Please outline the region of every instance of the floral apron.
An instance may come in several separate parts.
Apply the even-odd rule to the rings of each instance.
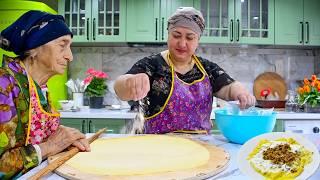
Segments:
[[[167,58],[168,58],[172,74],[172,84],[169,96],[166,101],[165,104],[159,112],[151,117],[147,117],[144,125],[145,133],[161,134],[171,132],[203,133],[209,133],[212,127],[212,123],[210,119],[210,115],[212,110],[212,89],[209,78],[203,67],[197,57],[193,56],[195,63],[204,76],[201,79],[193,81],[192,83],[186,83],[178,78],[177,74],[175,73],[173,65],[171,61],[169,53],[168,52]]]
[[[34,82],[30,76],[28,76],[29,86],[30,101],[29,106],[29,122],[27,135],[26,144],[38,144],[44,141],[45,140],[58,129],[60,121],[60,114],[54,110],[52,106],[51,105],[52,113],[47,112],[42,108],[36,86]]]

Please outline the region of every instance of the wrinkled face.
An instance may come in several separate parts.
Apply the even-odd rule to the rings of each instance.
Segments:
[[[195,52],[195,51],[198,46],[199,42],[199,36],[193,31],[187,28],[181,27],[175,27],[177,28],[172,28],[169,32],[167,44],[168,44],[168,48],[175,61],[189,61],[191,57]]]
[[[41,46],[36,49],[36,56],[37,62],[43,71],[44,70],[48,72],[48,73],[53,75],[58,74],[63,74],[69,62],[73,61],[73,57],[70,46],[72,42],[71,36],[69,35],[65,35],[49,42]]]

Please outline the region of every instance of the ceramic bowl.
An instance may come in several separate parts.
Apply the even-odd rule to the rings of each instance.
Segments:
[[[60,105],[62,110],[68,110],[72,109],[72,108],[74,105],[74,101],[72,100],[59,100]]]

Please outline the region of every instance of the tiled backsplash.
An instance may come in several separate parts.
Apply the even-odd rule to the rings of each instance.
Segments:
[[[253,83],[254,79],[261,73],[268,71],[276,72],[282,76],[286,81],[288,85],[288,89],[295,89],[297,84],[295,80],[301,80],[306,76],[310,77],[311,74],[320,72],[320,50],[302,49],[291,49],[287,48],[267,49],[261,48],[257,46],[241,47],[223,47],[214,45],[201,45],[198,49],[196,54],[216,63],[225,70],[233,77],[244,84],[252,92]],[[143,57],[158,53],[167,48],[163,46],[158,47],[72,47],[74,60],[69,67],[69,78],[84,78],[86,69],[92,67],[107,72],[110,77],[109,85],[110,93],[106,95],[105,104],[114,104],[118,102],[113,94],[113,82],[118,76],[124,74],[137,61]]]

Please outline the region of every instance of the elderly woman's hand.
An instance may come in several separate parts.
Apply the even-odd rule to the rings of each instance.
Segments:
[[[74,145],[82,151],[90,151],[90,146],[88,142],[85,138],[85,135],[83,134],[78,130],[74,128],[66,127],[61,125],[54,134],[53,134],[48,138],[46,142],[39,144],[39,145],[41,149],[42,157],[45,158],[49,156],[54,155],[62,151],[71,145]]]
[[[140,74],[131,75],[127,77],[126,82],[127,90],[129,93],[129,98],[132,100],[136,101],[142,99],[147,96],[147,94],[150,90],[150,86],[149,79],[148,75],[144,73],[138,73]]]

